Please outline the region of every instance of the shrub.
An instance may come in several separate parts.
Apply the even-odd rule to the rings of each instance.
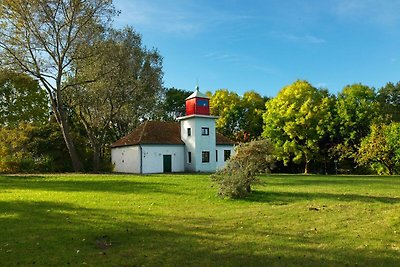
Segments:
[[[251,191],[251,185],[259,182],[257,175],[261,173],[269,172],[274,166],[275,160],[274,147],[270,141],[263,139],[265,140],[252,141],[248,143],[239,144],[235,149],[235,153],[227,163],[223,169],[219,170],[211,176],[212,180],[219,186],[219,194],[223,197],[242,198],[248,195]]]

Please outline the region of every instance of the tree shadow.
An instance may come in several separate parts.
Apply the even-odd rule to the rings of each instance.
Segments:
[[[266,191],[262,191],[254,190],[244,201],[255,202],[280,203],[289,203],[306,200],[310,201],[320,199],[325,199],[339,201],[348,202],[355,201],[371,203],[378,202],[388,204],[395,204],[400,203],[400,197],[395,197],[373,196],[369,195],[345,194],[320,193],[316,192],[286,192]]]
[[[159,193],[183,195],[186,193],[173,190],[178,184],[163,181],[162,183],[149,181],[143,182],[126,179],[116,180],[117,179],[109,180],[79,180],[75,179],[71,180],[57,179],[58,180],[51,179],[47,179],[43,176],[32,176],[28,175],[22,176],[3,176],[5,179],[0,179],[0,188],[9,189],[43,190],[50,191],[75,192],[106,192],[129,193]]]
[[[275,184],[286,186],[307,185],[344,185],[355,186],[360,185],[364,186],[373,185],[385,185],[398,186],[400,189],[400,176],[360,176],[350,175],[330,176],[298,175],[273,175],[267,177],[265,176],[261,178],[266,182],[268,182],[268,179],[273,179]]]

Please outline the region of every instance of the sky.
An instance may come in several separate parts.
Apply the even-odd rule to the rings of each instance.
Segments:
[[[307,80],[318,88],[325,88],[335,94],[348,84],[361,83],[378,89],[388,82],[397,83],[400,79],[400,14],[400,0],[158,0],[114,0],[114,4],[121,13],[113,22],[116,27],[132,26],[142,36],[143,44],[148,48],[156,48],[163,57],[164,86],[188,90],[192,91],[198,83],[202,92],[226,89],[241,94],[252,89],[264,96],[274,97],[284,87],[299,79]]]

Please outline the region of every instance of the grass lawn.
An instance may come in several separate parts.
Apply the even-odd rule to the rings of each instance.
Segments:
[[[226,200],[218,198],[208,175],[187,175],[180,174],[143,176],[125,175],[40,175],[0,176],[0,266],[166,266],[400,266],[400,177],[350,176],[306,176],[276,175],[262,178],[264,183],[255,187],[252,196],[245,200]]]

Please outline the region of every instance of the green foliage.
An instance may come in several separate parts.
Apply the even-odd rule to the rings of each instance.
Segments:
[[[391,121],[400,122],[400,82],[395,84],[388,82],[384,87],[380,88],[377,94],[377,98],[380,105],[382,114],[380,114],[382,117],[390,122]]]
[[[278,159],[283,160],[286,164],[292,161],[295,163],[305,163],[304,173],[309,173],[309,164],[311,160],[319,155],[321,150],[320,142],[330,136],[333,127],[332,123],[333,117],[332,112],[333,99],[326,90],[315,89],[311,84],[306,81],[299,80],[282,89],[277,96],[266,103],[266,111],[263,116],[264,122],[264,129],[263,136],[270,139],[274,143],[278,153]]]
[[[126,28],[122,30],[113,30],[104,38],[99,39],[93,44],[81,48],[81,54],[94,54],[98,56],[79,60],[73,64],[76,69],[75,75],[70,78],[69,83],[74,84],[69,90],[65,91],[64,96],[79,121],[84,127],[93,151],[93,168],[96,172],[100,167],[100,161],[105,152],[106,145],[113,141],[113,138],[123,125],[135,125],[141,119],[145,118],[150,113],[155,105],[158,95],[162,88],[162,60],[157,51],[148,50],[142,45],[140,35],[131,28]],[[92,81],[87,83],[83,81]],[[125,132],[120,135],[129,133]]]
[[[33,129],[33,126],[28,124],[22,124],[17,127],[13,128],[5,127],[0,127],[0,172],[6,173],[27,172],[31,171],[32,159],[32,154],[28,151],[27,147],[29,139],[30,134]]]
[[[23,122],[30,122],[39,124],[43,124],[48,120],[49,112],[48,100],[46,96],[46,92],[40,87],[37,81],[36,81],[26,74],[22,74],[7,70],[2,70],[0,73],[0,125],[14,127]]]
[[[30,75],[38,79],[48,95],[53,113],[62,132],[75,171],[82,171],[82,163],[77,152],[70,130],[70,122],[68,121],[63,93],[76,84],[67,83],[68,77],[73,75],[76,70],[74,67],[77,60],[88,60],[96,55],[89,53],[83,53],[82,48],[94,42],[98,36],[107,34],[106,30],[110,24],[111,19],[117,14],[111,0],[101,0],[73,1],[61,0],[57,1],[41,0],[36,1],[20,0],[1,0],[0,5],[0,47],[2,51],[0,55],[2,63],[6,66]],[[86,80],[80,82],[87,83],[92,81]]]
[[[192,92],[180,89],[172,88],[167,88],[164,93],[164,97],[162,105],[163,114],[162,119],[165,120],[176,120],[177,117],[184,116],[186,111],[186,104],[185,106],[186,101],[185,100]]]
[[[357,163],[361,165],[370,165],[372,169],[381,174],[387,174],[391,175],[400,172],[400,123],[392,123],[388,125],[380,124],[373,124],[371,127],[371,131],[369,135],[362,139],[356,158]]]
[[[235,153],[227,162],[223,169],[219,170],[211,176],[213,181],[219,185],[219,195],[225,197],[238,198],[242,198],[248,195],[251,191],[251,186],[260,181],[257,177],[258,174],[271,170],[274,166],[275,158],[273,145],[267,140],[258,140],[240,144],[235,149]]]
[[[340,159],[353,158],[356,154],[357,150],[362,138],[368,135],[371,124],[375,121],[379,120],[379,105],[376,99],[376,95],[375,91],[367,86],[360,84],[354,84],[345,87],[341,93],[339,93],[336,103],[337,120],[336,121],[337,128],[338,144],[333,151],[333,154]]]
[[[245,92],[242,97],[237,94],[226,89],[219,89],[221,90],[216,90],[214,94],[208,93],[210,97],[210,112],[211,114],[219,117],[216,122],[217,131],[239,142],[247,142],[253,139],[260,137],[262,132],[262,115],[265,110],[265,103],[266,99],[262,97],[257,93],[253,91]]]

